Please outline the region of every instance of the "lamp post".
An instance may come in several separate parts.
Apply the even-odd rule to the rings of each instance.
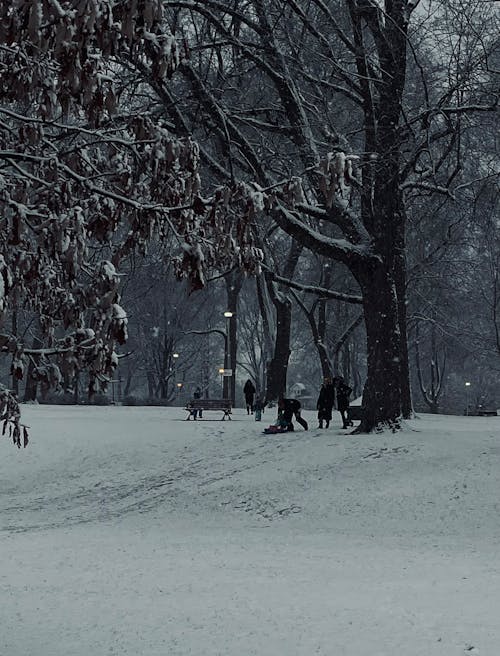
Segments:
[[[224,395],[225,389],[225,383],[224,372],[224,368],[219,368],[218,371],[221,377],[222,397],[225,398],[226,398],[225,393]]]
[[[177,376],[177,366],[176,368],[177,361],[178,357],[179,359],[179,354],[177,353],[173,353],[172,356],[173,359],[172,372],[174,382]],[[177,389],[177,393],[179,393],[180,392],[179,383],[176,384]]]
[[[223,398],[228,399],[232,397],[231,391],[232,389],[232,381],[234,374],[234,364],[231,360],[231,335],[230,331],[231,325],[231,320],[234,315],[232,311],[225,311],[224,316],[226,319],[226,337],[225,342],[224,365],[224,369],[231,369],[231,375],[224,376],[223,385]],[[233,406],[234,404],[234,399],[231,399]]]
[[[471,383],[469,382],[465,382],[466,394],[466,416],[470,415],[469,414],[469,389],[471,385]]]

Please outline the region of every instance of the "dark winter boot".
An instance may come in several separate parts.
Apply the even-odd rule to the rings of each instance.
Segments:
[[[321,429],[323,428],[323,422],[321,421],[320,420],[318,428]]]
[[[326,421],[325,428],[327,428],[328,430],[329,426],[329,421]]]

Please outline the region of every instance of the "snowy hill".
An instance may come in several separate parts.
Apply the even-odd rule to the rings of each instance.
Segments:
[[[204,421],[186,422],[182,408],[74,407],[24,406],[22,419],[32,427],[29,449],[18,451],[4,441],[0,442],[0,525],[3,556],[0,565],[0,655],[5,656],[99,656],[242,655],[451,656],[465,654],[496,656],[500,653],[500,513],[500,418],[423,416],[408,422],[403,433],[351,437],[338,427],[317,431],[313,413],[305,413],[312,429],[279,436],[265,436],[260,431],[275,418],[269,410],[260,424],[238,410],[231,422],[218,421],[218,413],[207,413]]]

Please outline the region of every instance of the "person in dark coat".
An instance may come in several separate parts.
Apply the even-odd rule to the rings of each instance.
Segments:
[[[308,430],[308,424],[301,416],[301,403],[296,399],[281,398],[278,403],[278,410],[283,413],[283,417],[287,424],[287,431],[294,431],[294,426],[292,420],[293,415],[298,423],[306,430]]]
[[[202,396],[202,392],[200,387],[198,386],[197,386],[193,394],[193,399],[199,400]],[[201,420],[202,417],[203,409],[199,407],[198,411],[198,415]],[[197,415],[197,410],[195,409],[191,411],[191,413],[194,417],[195,420]]]
[[[325,429],[329,427],[329,424],[332,419],[332,411],[335,401],[335,387],[330,377],[325,377],[318,397],[317,404],[319,428],[323,428],[323,421],[325,425]]]
[[[349,415],[348,411],[349,407],[349,397],[352,391],[352,388],[348,386],[345,382],[342,377],[337,377],[336,380],[337,404],[337,408],[341,415],[343,424],[343,428],[348,428],[349,426],[353,426],[353,422],[349,419]]]
[[[254,398],[256,390],[255,386],[249,378],[245,384],[243,390],[246,404],[247,414],[253,413],[254,405]]]

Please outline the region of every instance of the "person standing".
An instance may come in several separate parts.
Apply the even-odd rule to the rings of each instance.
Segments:
[[[342,377],[337,377],[336,380],[337,404],[337,408],[341,415],[342,420],[343,424],[343,428],[347,428],[354,425],[352,421],[349,418],[348,410],[349,408],[349,397],[352,391],[352,388],[348,386],[345,382]]]
[[[325,377],[321,388],[319,394],[317,402],[318,418],[319,423],[318,428],[323,428],[323,421],[325,425],[325,429],[329,427],[329,424],[332,419],[332,411],[335,401],[335,387],[331,378]]]
[[[254,398],[256,389],[254,385],[250,379],[248,379],[245,384],[243,390],[244,393],[247,412],[247,414],[253,414],[254,406]]]
[[[292,417],[294,416],[298,423],[306,430],[308,430],[308,425],[305,419],[301,417],[301,403],[296,399],[280,398],[278,404],[279,412],[283,412],[283,417],[287,425],[287,431],[294,431],[294,426],[292,422]]]
[[[199,400],[202,396],[202,392],[200,387],[198,386],[197,386],[193,394],[193,399]],[[198,415],[200,419],[202,418],[202,414],[203,410],[204,409],[200,408],[198,410]],[[196,419],[196,408],[194,411],[194,419]]]

